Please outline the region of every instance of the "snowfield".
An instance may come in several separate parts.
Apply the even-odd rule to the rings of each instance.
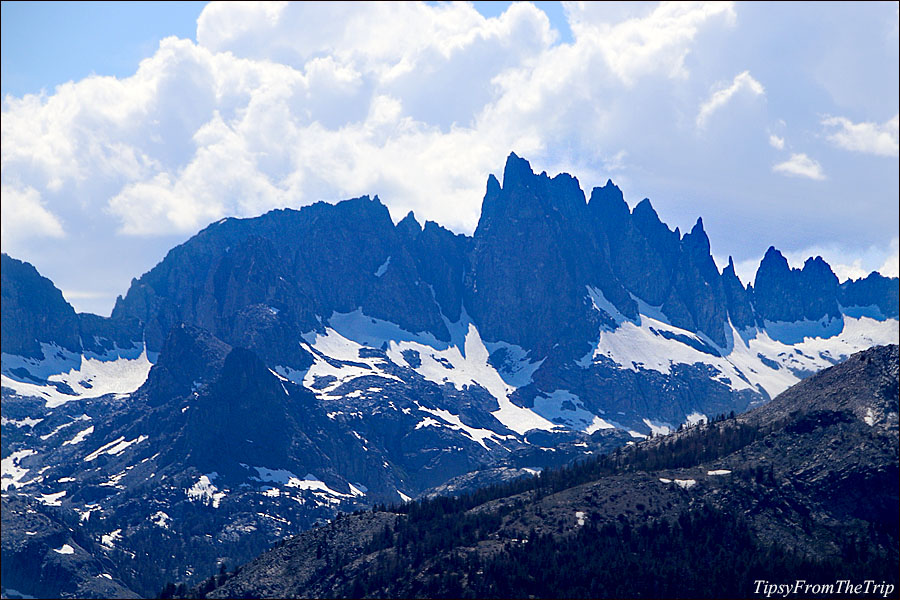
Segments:
[[[126,349],[116,349],[103,355],[73,353],[54,344],[42,343],[43,360],[2,353],[2,387],[11,389],[20,395],[36,397],[45,399],[47,408],[53,408],[73,399],[97,398],[109,394],[123,395],[132,393],[145,382],[152,365],[145,346]]]

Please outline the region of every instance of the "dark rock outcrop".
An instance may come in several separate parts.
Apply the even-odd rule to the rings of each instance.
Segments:
[[[3,253],[2,258],[0,292],[2,296],[3,318],[1,333],[2,337],[2,352],[34,358],[43,358],[41,343],[54,344],[73,352],[79,352],[81,348],[78,318],[73,308],[64,298],[60,290],[48,279],[41,276],[31,264],[14,259]]]
[[[730,319],[737,329],[745,329],[757,325],[757,319],[751,302],[749,293],[737,276],[732,258],[729,255],[729,262],[722,274],[722,285],[725,295]]]
[[[133,316],[144,322],[146,340],[150,350],[160,350],[167,331],[179,321],[200,326],[227,343],[251,348],[271,363],[302,369],[309,365],[311,359],[295,344],[301,333],[315,329],[334,312],[351,312],[361,307],[367,315],[391,321],[411,331],[427,331],[446,341],[450,337],[431,291],[419,275],[414,260],[395,229],[385,206],[376,198],[363,197],[331,205],[320,203],[298,210],[276,210],[254,219],[228,219],[212,225],[184,244],[172,250],[162,262],[132,285],[127,295],[116,303],[114,317]]]
[[[872,272],[867,277],[856,280],[848,280],[841,284],[839,295],[841,304],[845,307],[862,307],[877,306],[884,317],[893,318],[900,316],[900,287],[896,278],[887,278],[876,272]]]
[[[779,251],[770,246],[760,264],[753,287],[753,302],[760,318],[770,321],[781,321],[792,322],[806,319],[813,321],[825,318],[833,319],[841,316],[838,304],[838,279],[821,257],[811,258],[806,261],[802,269],[791,269],[787,261]]]

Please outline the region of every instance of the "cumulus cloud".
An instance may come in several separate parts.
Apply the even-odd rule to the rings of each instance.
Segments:
[[[696,123],[699,128],[705,127],[710,116],[715,112],[730,102],[737,94],[746,93],[752,96],[761,96],[765,94],[765,89],[757,80],[752,77],[748,71],[744,71],[734,77],[731,85],[713,92],[710,96],[700,107],[699,112],[696,119]]]
[[[896,277],[900,276],[900,238],[895,237],[891,242],[890,248],[887,256],[882,264],[878,269],[881,274],[888,277]]]
[[[638,16],[622,14],[623,8],[592,2],[565,2],[566,9],[572,31],[578,43],[591,44],[597,48],[612,71],[623,83],[630,85],[641,76],[660,71],[671,77],[685,78],[688,74],[684,64],[694,39],[703,26],[711,20],[719,19],[730,26],[736,20],[732,2],[664,2],[647,14],[647,6],[627,6],[624,10],[639,10]]]
[[[844,117],[829,117],[822,120],[822,124],[832,132],[827,135],[828,140],[839,147],[847,150],[883,156],[897,157],[900,152],[900,115],[896,115],[882,124],[871,122],[855,123]]]
[[[784,149],[785,143],[785,139],[774,134],[770,134],[769,139],[769,145],[779,150]]]
[[[59,238],[65,235],[63,227],[59,219],[45,207],[42,201],[40,192],[29,186],[22,188],[4,185],[0,189],[0,206],[2,206],[2,216],[0,220],[2,232],[3,247],[6,251],[10,243],[21,238],[34,237],[52,237]]]
[[[823,180],[826,178],[820,164],[815,160],[803,153],[796,153],[791,155],[788,160],[777,164],[772,167],[773,172],[794,176],[804,177],[815,180]]]
[[[168,37],[130,78],[94,77],[61,86],[51,95],[7,99],[3,115],[3,172],[25,173],[36,189],[66,190],[115,220],[120,234],[144,236],[193,231],[225,215],[251,216],[272,208],[378,193],[396,215],[410,210],[459,230],[471,231],[477,222],[486,173],[497,170],[511,149],[527,156],[554,155],[548,170],[567,169],[597,177],[622,168],[625,150],[611,151],[596,144],[615,111],[598,109],[593,99],[662,69],[664,77],[685,77],[682,62],[698,32],[709,23],[734,21],[733,7],[728,3],[664,4],[618,23],[607,23],[590,4],[568,6],[576,43],[560,45],[546,15],[530,3],[514,3],[498,18],[484,18],[470,4],[378,3],[227,3],[209,3],[198,20],[197,43]],[[567,140],[572,150],[561,150],[555,140]]]

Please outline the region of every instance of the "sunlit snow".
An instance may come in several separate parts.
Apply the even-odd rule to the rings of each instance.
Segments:
[[[252,467],[258,472],[258,477],[250,478],[263,482],[269,482],[278,484],[288,488],[324,493],[332,496],[345,498],[365,494],[358,487],[350,486],[350,493],[342,493],[330,488],[322,481],[312,474],[308,472],[302,479],[286,469],[271,469],[264,467]]]
[[[116,455],[120,454],[131,445],[143,442],[149,438],[145,435],[142,435],[132,440],[125,440],[124,435],[102,446],[87,456],[83,459],[86,463],[94,460],[102,454]]]
[[[117,529],[112,531],[108,534],[103,534],[101,537],[101,543],[104,547],[111,548],[115,547],[115,543],[122,539],[121,533],[123,529]]]
[[[48,494],[44,494],[38,497],[37,500],[48,506],[61,506],[61,498],[67,494],[67,491],[63,490],[63,491],[55,493]]]
[[[72,445],[77,444],[81,442],[94,432],[94,427],[93,425],[77,433],[72,439],[64,441],[62,445]]]
[[[390,264],[391,256],[388,256],[386,260],[382,263],[374,273],[375,277],[379,277],[379,278],[383,276],[387,270]]]
[[[859,317],[846,316],[834,321],[803,321],[796,323],[767,323],[765,328],[739,331],[729,322],[726,326],[727,348],[719,347],[706,337],[671,325],[660,309],[635,298],[641,315],[635,320],[625,319],[597,288],[587,287],[587,295],[594,307],[612,317],[616,324],[615,329],[603,328],[593,350],[577,362],[581,367],[587,367],[602,357],[609,358],[621,368],[637,371],[644,369],[670,374],[673,364],[698,364],[711,365],[719,374],[714,377],[736,391],[764,389],[772,398],[810,374],[835,364],[856,352],[873,346],[900,342],[900,322],[896,319],[878,319],[858,313]],[[777,339],[796,341],[792,346]]]
[[[193,502],[200,502],[206,505],[210,505],[214,508],[218,508],[222,499],[225,497],[226,493],[218,491],[218,488],[211,482],[218,477],[218,472],[213,472],[201,476],[197,482],[190,488],[186,490],[186,494],[189,500]]]
[[[616,426],[585,409],[579,397],[567,390],[557,390],[547,395],[537,395],[534,399],[533,411],[543,417],[557,424],[562,425],[574,430],[582,431],[589,434],[601,429],[610,429]]]
[[[20,487],[23,479],[30,469],[20,467],[20,462],[23,458],[36,454],[35,450],[28,449],[16,451],[1,460],[0,463],[2,470],[2,490],[5,491],[11,486],[16,487]]]
[[[528,384],[540,362],[531,363],[520,348],[507,344],[492,344],[494,349],[507,348],[510,370],[503,375],[487,362],[490,354],[486,345],[464,311],[458,323],[446,323],[451,333],[451,342],[442,342],[428,332],[411,333],[390,322],[369,317],[359,309],[350,313],[334,313],[327,321],[325,333],[311,332],[303,335],[308,348],[315,357],[315,363],[304,374],[276,366],[276,371],[313,391],[323,400],[335,399],[334,393],[344,383],[363,376],[374,376],[387,380],[403,380],[385,370],[390,365],[381,357],[360,357],[361,348],[385,348],[390,363],[412,369],[427,380],[439,384],[449,384],[461,390],[473,385],[481,386],[497,399],[499,408],[492,413],[500,423],[521,435],[531,429],[552,430],[556,425],[529,409],[517,406],[508,399],[517,386]],[[417,351],[421,363],[413,367],[402,355],[407,350]],[[325,357],[346,363],[335,367]]]
[[[129,394],[138,389],[145,381],[152,365],[145,347],[125,349],[118,348],[103,355],[73,353],[54,344],[42,343],[43,360],[2,353],[2,386],[14,390],[18,395],[43,398],[50,409],[73,399],[95,398],[108,394]],[[20,375],[25,370],[31,377]]]

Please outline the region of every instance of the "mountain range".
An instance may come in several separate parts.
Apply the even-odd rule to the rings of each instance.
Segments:
[[[431,221],[420,224],[412,213],[395,224],[377,196],[275,211],[250,219],[222,219],[177,247],[119,297],[110,317],[76,313],[53,284],[28,263],[2,256],[3,587],[34,596],[155,596],[166,582],[200,583],[221,564],[241,564],[281,539],[348,512],[513,480],[725,414],[757,407],[815,372],[846,360],[853,352],[900,339],[898,280],[877,274],[841,283],[819,256],[794,270],[774,247],[764,255],[752,286],[741,283],[731,261],[720,273],[701,220],[688,233],[668,229],[645,198],[631,210],[612,181],[586,195],[571,175],[535,174],[526,160],[510,154],[501,181],[489,176],[478,227],[472,236],[456,234]]]

